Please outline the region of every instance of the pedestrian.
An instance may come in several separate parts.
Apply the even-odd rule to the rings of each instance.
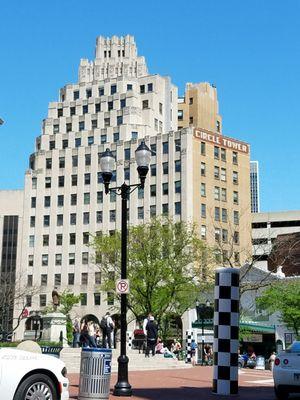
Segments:
[[[83,347],[87,347],[89,346],[88,329],[87,323],[86,319],[83,319],[80,326],[80,342],[82,346]]]
[[[88,338],[89,346],[89,347],[94,348],[98,347],[97,346],[96,341],[95,335],[96,337],[96,332],[95,325],[93,321],[89,321],[87,325]]]
[[[270,370],[273,371],[275,361],[276,357],[276,353],[274,352],[272,352],[270,356],[268,361],[269,361]]]
[[[79,318],[75,318],[74,322],[73,323],[73,348],[78,348],[80,345],[80,323],[78,319]]]
[[[191,362],[194,367],[196,364],[196,355],[197,343],[193,340],[191,344]]]
[[[156,355],[155,354],[155,346],[157,342],[158,334],[158,330],[157,325],[154,320],[154,317],[151,315],[148,322],[146,326],[147,342],[145,357],[149,357],[150,355],[150,351],[152,352],[152,356]]]
[[[115,326],[114,322],[111,317],[109,312],[107,312],[105,316],[101,319],[100,326],[102,330],[102,347],[105,348],[108,346],[108,348],[111,348],[112,340],[112,330],[113,332]]]

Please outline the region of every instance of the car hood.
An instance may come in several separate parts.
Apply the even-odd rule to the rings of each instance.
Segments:
[[[15,348],[0,348],[0,363],[3,364],[5,360],[28,361],[32,361],[32,362],[44,364],[45,367],[50,366],[54,366],[58,368],[63,368],[65,364],[59,359],[52,356],[36,353],[26,351]]]

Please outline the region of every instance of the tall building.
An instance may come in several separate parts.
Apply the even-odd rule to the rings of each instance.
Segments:
[[[260,206],[259,185],[259,166],[258,161],[250,161],[250,178],[251,206],[251,212],[254,213],[259,213],[260,211]]]
[[[203,93],[196,102],[195,121],[204,121],[198,126],[180,121],[181,130],[178,130],[178,110],[184,103],[178,103],[177,88],[171,83],[170,78],[148,74],[145,59],[137,55],[137,51],[133,36],[98,38],[96,43],[95,60],[80,60],[78,83],[67,85],[61,89],[59,101],[50,103],[47,116],[43,121],[41,135],[36,138],[35,152],[30,156],[29,167],[25,175],[23,218],[22,258],[19,268],[28,288],[38,287],[40,291],[27,298],[29,312],[39,310],[51,302],[51,292],[55,287],[60,292],[66,288],[82,296],[80,306],[74,308],[74,312],[81,317],[89,313],[101,317],[113,301],[109,293],[100,293],[101,271],[94,263],[92,250],[89,246],[90,235],[98,232],[111,233],[121,228],[121,200],[113,194],[105,195],[99,163],[101,153],[109,147],[116,157],[116,170],[113,176],[113,183],[120,186],[123,182],[134,183],[139,181],[134,158],[134,152],[140,140],[144,140],[153,152],[150,168],[144,189],[132,193],[129,205],[129,223],[133,225],[149,221],[151,217],[168,214],[176,221],[195,221],[199,227],[199,234],[208,244],[222,248],[223,255],[231,252],[237,266],[247,258],[251,248],[249,144],[221,135],[221,119],[218,113],[216,89],[207,84],[194,85]],[[18,332],[19,337],[23,336],[24,322]],[[21,311],[16,307],[15,316]],[[191,85],[190,98],[194,89]]]

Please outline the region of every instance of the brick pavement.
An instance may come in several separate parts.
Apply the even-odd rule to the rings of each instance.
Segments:
[[[190,369],[144,371],[132,372],[129,373],[129,381],[133,388],[133,396],[124,398],[136,400],[210,400],[218,398],[221,399],[254,400],[275,400],[272,377],[271,371],[243,370],[239,377],[239,394],[236,396],[218,396],[211,393],[212,371],[212,367],[204,367],[198,366]],[[70,374],[70,399],[77,399],[78,393],[78,374]],[[116,374],[112,374],[111,389],[116,382]],[[118,399],[111,394],[109,400]]]

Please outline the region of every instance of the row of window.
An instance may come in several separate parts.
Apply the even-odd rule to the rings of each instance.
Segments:
[[[216,200],[220,200],[226,202],[227,200],[227,189],[225,188],[221,188],[217,186],[215,186],[213,190],[214,198]],[[201,182],[200,191],[202,197],[206,197],[206,184]],[[239,202],[239,195],[237,191],[233,191],[233,202],[234,204],[238,204]]]
[[[214,217],[215,221],[226,223],[228,222],[228,212],[226,208],[215,207],[214,212]],[[233,213],[233,223],[236,225],[240,224],[239,223],[239,211],[234,210]],[[201,206],[201,218],[206,218],[207,214],[207,208],[205,203],[202,203]]]
[[[215,228],[215,241],[219,243],[219,242],[228,243],[228,231],[227,229],[223,229],[216,227]],[[238,245],[239,243],[239,233],[238,231],[234,231],[233,233],[232,240],[233,244]]]
[[[226,182],[227,178],[227,172],[226,168],[221,168],[218,166],[214,166],[214,178],[218,180],[220,180]],[[238,184],[238,172],[236,171],[232,171],[232,180],[233,184]],[[202,162],[201,163],[201,176],[205,177],[206,175],[206,163]]]
[[[226,162],[227,152],[225,148],[221,148],[217,146],[214,146],[214,158],[218,160],[220,160]],[[234,151],[232,151],[232,163],[236,165],[238,164],[238,152]],[[201,141],[200,150],[201,155],[205,156],[206,154],[206,143]]]
[[[47,295],[45,294],[40,294],[39,297],[39,306],[44,308],[47,304]],[[108,307],[110,305],[114,305],[114,297],[112,293],[108,292],[107,291],[106,299]],[[87,293],[80,293],[80,305],[83,306],[87,306]],[[94,300],[94,305],[101,305],[101,293],[95,293],[93,294]],[[26,299],[26,306],[31,308],[32,304],[32,296],[27,294]]]
[[[88,272],[85,272],[81,273],[81,282],[80,280],[81,285],[86,285],[88,284],[89,276],[89,274],[91,278],[91,274],[86,273]],[[46,274],[41,274],[40,277],[40,285],[43,286],[47,286],[48,284],[48,275]],[[61,284],[61,275],[60,273],[56,273],[55,275],[54,273],[54,286],[60,286]],[[95,272],[94,277],[94,284],[97,285],[101,284],[101,273],[99,272]],[[75,274],[73,273],[69,273],[68,276],[68,285],[74,285],[75,283]],[[34,275],[31,274],[27,275],[27,287],[32,287],[33,285],[33,276]]]
[[[56,255],[55,253],[55,265],[58,266],[62,266],[63,255],[61,253],[57,253]],[[87,252],[82,252],[81,263],[86,266],[89,262],[89,253]],[[49,255],[47,254],[42,254],[41,265],[44,266],[48,266],[49,264]],[[68,260],[68,264],[71,265],[75,265],[75,253],[69,253]],[[34,264],[34,254],[33,256],[32,254],[28,256],[28,266],[33,266]]]

